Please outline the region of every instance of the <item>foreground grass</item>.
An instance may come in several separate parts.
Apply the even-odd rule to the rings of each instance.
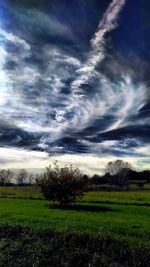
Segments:
[[[37,187],[32,187],[0,187],[0,267],[56,267],[113,267],[129,267],[138,266],[145,267],[149,266],[150,250],[150,191],[128,192],[89,192],[82,200],[78,200],[74,206],[70,206],[65,209],[61,209],[50,202],[43,199]]]
[[[99,266],[108,267],[140,267],[149,267],[149,258],[150,254],[148,249],[144,247],[139,248],[128,244],[125,242],[117,241],[110,238],[92,238],[88,235],[82,234],[79,235],[75,234],[65,234],[48,231],[37,231],[25,228],[17,227],[0,227],[0,266],[3,267],[41,267],[90,267],[101,267]]]
[[[93,237],[101,236],[99,237],[109,237],[118,240],[123,240],[129,243],[134,243],[140,246],[150,247],[150,221],[149,192],[129,193],[125,194],[125,192],[121,193],[96,193],[91,192],[82,201],[78,201],[75,206],[71,206],[66,209],[60,209],[48,201],[44,200],[38,200],[2,198],[0,200],[0,225],[3,226],[14,226],[12,227],[21,226],[40,231],[50,229],[57,232],[68,233],[87,234]]]

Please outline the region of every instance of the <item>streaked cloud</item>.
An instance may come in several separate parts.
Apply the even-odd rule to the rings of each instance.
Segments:
[[[87,29],[86,39],[77,26],[79,23],[72,24],[71,14],[66,14],[66,18],[62,18],[60,13],[54,12],[52,8],[46,10],[44,6],[34,8],[21,5],[0,4],[0,9],[3,14],[0,25],[0,54],[1,58],[0,67],[0,143],[2,156],[0,160],[1,164],[22,166],[35,166],[38,162],[43,166],[56,158],[62,162],[74,162],[84,170],[90,173],[103,168],[107,161],[118,158],[129,160],[137,166],[148,166],[149,132],[150,128],[149,113],[149,79],[147,73],[150,68],[146,60],[140,58],[139,54],[131,54],[131,59],[124,56],[125,50],[122,54],[115,46],[114,37],[119,31],[117,38],[122,41],[123,37],[121,31],[119,21],[124,16],[122,11],[128,8],[128,1],[122,0],[109,1],[108,9],[105,11],[102,3],[97,3],[100,10],[104,9],[103,16],[95,18],[90,17],[85,4],[84,9],[85,21],[89,18],[91,22],[91,29]],[[25,160],[30,155],[25,164]]]

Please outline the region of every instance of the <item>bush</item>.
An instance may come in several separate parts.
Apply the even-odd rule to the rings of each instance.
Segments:
[[[77,168],[74,169],[70,164],[69,168],[68,166],[61,168],[55,163],[53,167],[53,169],[51,166],[47,167],[45,173],[41,175],[36,179],[37,183],[40,187],[43,194],[46,199],[58,202],[61,206],[63,206],[69,204],[73,202],[78,198],[76,197],[81,197],[85,194],[83,193],[88,191],[88,177],[84,175],[84,177]]]

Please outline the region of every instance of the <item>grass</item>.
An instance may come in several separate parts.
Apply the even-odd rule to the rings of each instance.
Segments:
[[[42,194],[40,192],[38,187],[34,186],[0,186],[0,198],[6,198],[4,197],[11,198],[31,198],[35,199],[42,198]]]
[[[139,249],[128,245],[124,242],[116,241],[110,238],[92,238],[87,235],[83,234],[78,235],[74,234],[66,234],[49,231],[38,232],[38,231],[20,227],[12,228],[4,227],[6,228],[0,228],[0,267],[27,267],[34,267],[68,267],[101,267],[99,266],[110,267],[114,266],[119,267],[129,267],[138,266],[147,267],[149,263],[149,249],[144,247]]]
[[[4,267],[9,266],[19,267],[27,266],[31,267],[52,266],[66,267],[79,266],[85,267],[92,266],[114,266],[118,267],[137,266],[148,266],[148,259],[150,252],[150,191],[116,192],[89,192],[83,199],[79,199],[75,205],[69,206],[65,209],[61,209],[56,205],[49,201],[43,199],[37,187],[0,187],[0,266]]]
[[[121,204],[121,205],[123,204],[127,205],[132,204],[150,205],[150,191],[127,191],[123,192],[90,192],[84,197],[83,201],[87,202],[96,203],[100,203]]]
[[[27,192],[27,188],[24,187],[25,191],[22,196],[35,197],[36,201],[31,199],[18,199],[8,198],[0,198],[0,225],[16,226],[20,225],[23,227],[28,227],[32,229],[51,229],[60,232],[64,232],[85,233],[91,236],[110,236],[113,238],[121,240],[126,240],[130,242],[137,242],[140,244],[145,244],[146,246],[150,244],[150,231],[149,227],[150,223],[150,191],[140,192],[90,192],[81,200],[79,200],[75,206],[71,206],[66,209],[59,209],[59,207],[55,206],[50,202],[45,200],[39,200],[37,199],[40,195],[36,188],[29,188],[35,193]],[[22,189],[15,189],[17,192],[19,198]]]

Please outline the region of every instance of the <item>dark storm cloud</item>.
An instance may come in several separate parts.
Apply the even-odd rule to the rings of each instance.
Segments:
[[[140,151],[140,148],[149,144],[149,117],[150,113],[149,100],[149,88],[150,84],[149,75],[150,67],[148,46],[150,39],[147,34],[149,21],[148,16],[144,14],[145,6],[142,0],[138,0],[136,6],[128,1],[117,1],[113,8],[109,8],[103,18],[103,15],[111,1],[86,0],[70,1],[65,0],[49,1],[21,1],[14,0],[0,3],[2,23],[0,25],[0,51],[1,55],[0,74],[1,79],[0,104],[0,114],[4,120],[0,124],[0,145],[6,147],[13,147],[46,151],[51,155],[69,153],[75,153],[101,155],[128,156],[143,155],[145,150]],[[127,18],[132,28],[126,26]],[[119,13],[124,6],[123,13]],[[141,15],[141,20],[136,19]]]
[[[37,144],[38,146],[38,141],[40,137],[33,133],[29,133],[23,130],[18,128],[14,125],[7,124],[6,122],[1,120],[0,123],[0,146],[3,147],[16,147],[21,148],[36,149]]]
[[[88,146],[85,145],[74,137],[75,138],[71,137],[67,137],[63,138],[59,140],[56,140],[58,141],[51,144],[49,144],[50,150],[50,151],[54,149],[51,148],[54,148],[55,152],[59,152],[59,154],[70,153],[68,154],[83,153],[88,153],[89,151]]]
[[[109,140],[123,140],[129,138],[138,138],[142,140],[149,140],[149,138],[150,126],[142,125],[133,125],[135,126],[130,126],[121,128],[103,133],[100,134],[100,138],[102,139]]]

